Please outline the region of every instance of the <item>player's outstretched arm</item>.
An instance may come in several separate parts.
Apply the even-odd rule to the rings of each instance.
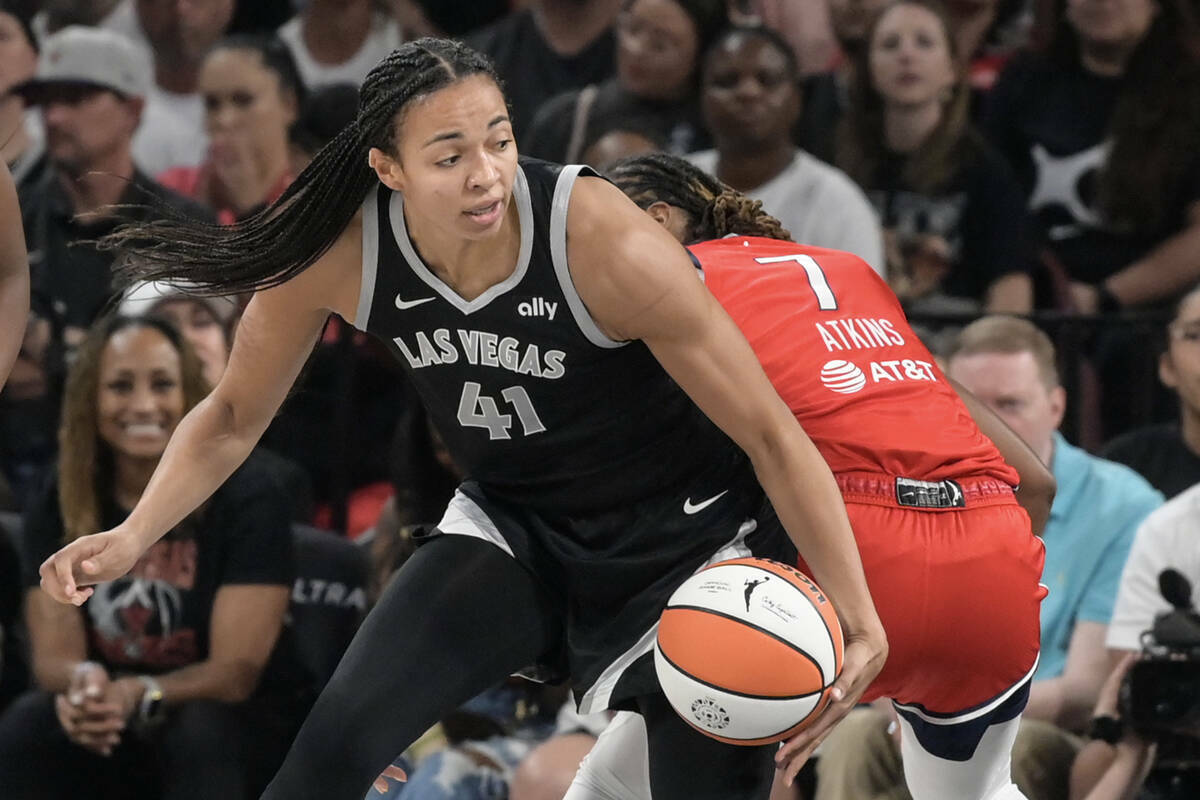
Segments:
[[[120,577],[129,570],[145,550],[207,499],[247,457],[278,409],[312,349],[331,309],[352,319],[357,301],[361,253],[361,226],[352,223],[333,246],[315,265],[284,284],[255,294],[240,322],[228,367],[214,390],[180,421],[144,493],[127,519],[115,529],[76,539],[46,560],[40,568],[42,588],[57,600],[81,605],[93,591],[86,586]]]
[[[870,596],[842,498],[832,474],[819,452],[774,390],[741,332],[699,280],[685,250],[661,227],[612,186],[597,179],[582,178],[577,184],[571,199],[569,222],[569,260],[576,287],[596,322],[611,339],[642,339],[670,374],[706,414],[746,451],[780,518],[823,589],[833,598],[845,631],[847,644],[843,673],[833,688],[834,701],[816,722],[781,750],[779,760],[789,781],[821,739],[855,703],[882,667],[887,653],[886,637]]]
[[[1016,495],[1018,502],[1030,516],[1033,533],[1040,537],[1048,520],[1056,488],[1056,483],[1053,474],[1032,449],[1003,420],[959,383],[946,378],[963,401],[972,417],[983,433],[991,439],[1007,463],[1018,471],[1020,485]]]
[[[30,281],[26,249],[20,212],[14,182],[6,164],[0,162],[0,388],[3,388],[20,348],[24,336],[30,303]]]

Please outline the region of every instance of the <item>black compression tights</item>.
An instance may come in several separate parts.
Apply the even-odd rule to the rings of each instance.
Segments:
[[[361,627],[299,733],[279,773],[264,793],[263,800],[362,800],[375,777],[400,753],[449,711],[514,672],[533,663],[558,641],[560,622],[551,605],[532,577],[505,553],[490,543],[462,535],[443,535],[420,547],[402,568]]]
[[[638,697],[637,704],[646,724],[651,789],[653,800],[768,800],[775,771],[773,758],[778,749],[777,745],[750,747],[727,745],[700,734],[684,722],[670,706],[662,693]]]

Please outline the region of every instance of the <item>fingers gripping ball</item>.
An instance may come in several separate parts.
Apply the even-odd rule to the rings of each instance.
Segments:
[[[829,702],[829,690],[843,668],[843,635],[831,602],[809,578],[791,566],[765,559],[747,558],[716,563],[692,576],[673,593],[660,621],[654,655],[659,684],[679,716],[699,731],[722,742],[740,745],[760,745],[788,739],[809,724]]]

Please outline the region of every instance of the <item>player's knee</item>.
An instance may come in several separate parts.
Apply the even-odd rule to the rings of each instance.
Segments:
[[[588,734],[576,733],[554,737],[540,745],[525,757],[515,771],[511,783],[509,796],[511,800],[559,800],[564,797],[580,767],[580,763],[595,743],[596,739]]]

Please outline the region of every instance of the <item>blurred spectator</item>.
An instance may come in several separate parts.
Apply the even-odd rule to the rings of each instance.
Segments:
[[[227,366],[231,345],[230,327],[238,310],[237,302],[232,298],[205,296],[186,293],[183,287],[161,282],[148,282],[134,285],[121,301],[117,311],[123,316],[138,317],[152,315],[166,319],[181,333],[200,362],[203,376],[210,387],[215,386]]]
[[[1200,154],[1194,144],[1200,137],[1200,32],[1192,0],[1132,0],[1116,3],[1105,0],[1066,0],[1065,24],[1059,25],[1051,53],[1017,60],[1004,73],[991,95],[987,128],[1000,150],[1015,166],[1048,249],[1070,283],[1069,297],[1059,300],[1084,313],[1168,302],[1200,279]]]
[[[800,90],[797,66],[790,48],[773,30],[760,28],[733,28],[719,36],[704,62],[702,98],[705,119],[716,142],[716,149],[689,155],[688,160],[736,189],[763,203],[764,211],[778,218],[797,242],[856,253],[880,273],[884,273],[881,232],[874,211],[862,193],[846,175],[794,146],[791,136],[800,112]]]
[[[302,0],[242,0],[235,3],[236,8],[228,30],[229,34],[247,34],[268,35],[274,33],[303,6]]]
[[[134,0],[42,0],[39,13],[32,20],[33,27],[39,41],[66,27],[77,25],[100,27],[123,35],[140,47],[148,45],[137,21]]]
[[[1070,766],[1083,741],[1078,735],[1085,726],[1109,668],[1104,642],[1122,569],[1137,527],[1162,501],[1161,495],[1130,469],[1094,457],[1068,443],[1056,430],[1062,419],[1067,397],[1058,379],[1053,346],[1048,337],[1026,320],[1010,317],[986,317],[964,328],[948,358],[947,373],[991,408],[1051,466],[1058,488],[1043,536],[1046,552],[1043,581],[1050,591],[1041,608],[1041,655],[1013,753],[1013,780],[1029,800],[1055,800],[1066,796]],[[892,798],[904,782],[898,749],[886,731],[888,720],[882,712],[868,711],[830,736],[818,765],[817,800],[870,797],[883,790]]]
[[[3,464],[19,496],[25,497],[37,472],[53,458],[58,396],[65,357],[112,297],[112,253],[97,250],[93,241],[113,230],[123,220],[114,214],[112,205],[123,204],[126,217],[144,220],[167,213],[184,213],[208,218],[201,208],[164,189],[134,166],[130,144],[139,121],[151,71],[141,52],[118,34],[94,28],[69,27],[47,38],[42,49],[35,78],[16,88],[29,103],[40,107],[46,130],[47,167],[39,182],[27,185],[21,195],[21,209],[30,265],[32,300],[31,325],[13,375],[21,374],[22,396],[6,391],[0,440]]]
[[[901,0],[888,6],[867,30],[867,45],[860,50],[855,68],[852,106],[839,139],[839,164],[865,189],[881,218],[886,233],[889,282],[910,312],[976,311],[1026,313],[1032,309],[1031,251],[1027,246],[1024,206],[1020,191],[1006,164],[972,128],[968,118],[969,90],[948,21],[935,0]]]
[[[397,20],[378,8],[374,0],[309,0],[303,11],[279,28],[278,34],[291,52],[304,85],[310,91],[335,83],[351,83],[358,86],[373,67],[402,43],[403,37]]]
[[[594,142],[616,125],[632,126],[667,144],[668,151],[678,155],[710,147],[711,141],[704,126],[698,100],[699,76],[703,56],[713,39],[727,23],[724,0],[630,0],[617,17],[617,75],[613,79],[553,98],[540,108],[521,150],[532,156],[562,163],[578,163],[587,142]]]
[[[0,155],[8,166],[17,186],[36,181],[44,164],[44,143],[41,122],[36,113],[27,111],[24,101],[19,95],[11,92],[13,87],[34,77],[37,63],[37,43],[29,23],[29,17],[24,15],[11,0],[0,0]]]
[[[410,39],[425,35],[451,36],[459,38],[496,21],[524,3],[507,0],[390,0],[395,15]]]
[[[81,784],[102,797],[249,798],[244,773],[254,749],[271,745],[271,737],[256,735],[252,723],[261,720],[250,701],[281,630],[293,569],[286,498],[251,459],[206,504],[153,546],[126,577],[100,585],[82,608],[57,603],[39,588],[38,567],[62,542],[119,524],[142,494],[180,417],[203,398],[206,390],[197,361],[177,332],[164,322],[116,317],[99,322],[81,348],[68,379],[59,465],[38,503],[26,515],[23,550],[26,615],[38,688],[17,700],[0,720],[0,782],[7,800],[47,800],[77,796]]]
[[[1169,499],[1200,482],[1200,285],[1184,296],[1166,330],[1166,347],[1159,357],[1158,374],[1161,381],[1177,395],[1179,403],[1179,422],[1145,426],[1117,437],[1106,446],[1103,453],[1105,458],[1127,465],[1137,471]]]
[[[1159,575],[1168,568],[1176,570],[1190,582],[1193,607],[1200,601],[1200,543],[1195,534],[1200,521],[1200,486],[1187,489],[1146,518],[1137,533],[1122,575],[1106,643],[1113,655],[1126,656],[1109,681],[1119,686],[1122,674],[1131,667],[1132,654],[1143,650],[1142,634],[1153,627],[1156,616],[1172,609],[1160,590]],[[1094,716],[1112,718],[1107,727],[1120,735],[1116,742],[1093,740],[1079,756],[1072,774],[1072,800],[1113,800],[1133,796],[1113,789],[1135,788],[1148,771],[1146,792],[1138,797],[1166,800],[1195,796],[1195,780],[1184,780],[1177,768],[1193,764],[1200,730],[1196,730],[1193,716],[1183,716],[1192,726],[1191,735],[1159,734],[1156,753],[1122,716],[1115,686],[1107,703],[1098,705]],[[1180,683],[1191,678],[1191,672],[1177,672]],[[1194,694],[1179,695],[1194,703]]]
[[[467,44],[491,57],[504,86],[511,112],[514,131],[519,147],[543,103],[564,92],[603,82],[615,74],[613,23],[626,0],[594,0],[584,3],[573,0],[530,0],[527,6],[466,37]]]
[[[293,180],[288,147],[288,128],[296,119],[304,92],[294,63],[285,45],[278,38],[242,35],[227,38],[209,52],[202,65],[198,86],[205,105],[205,129],[209,137],[207,161],[199,167],[170,169],[158,177],[165,186],[212,208],[223,225],[251,215],[277,199]]]
[[[357,118],[358,90],[353,84],[334,84],[308,94],[303,100],[298,117],[289,128],[289,158],[293,175],[299,175],[320,149]]]
[[[1194,787],[1178,787],[1183,793],[1138,794],[1154,762],[1155,746],[1139,736],[1132,726],[1122,722],[1120,697],[1126,677],[1136,661],[1135,654],[1127,653],[1117,664],[1105,682],[1093,713],[1093,729],[1097,720],[1115,721],[1118,738],[1111,742],[1094,735],[1078,756],[1072,768],[1069,800],[1125,800],[1136,797],[1152,800],[1170,800],[1194,797]]]
[[[185,287],[164,282],[143,282],[130,288],[118,306],[117,313],[127,317],[151,317],[166,320],[181,334],[199,361],[206,384],[212,388],[219,381],[228,363],[239,308],[234,298],[205,296],[189,293]],[[311,479],[300,466],[259,445],[254,451],[265,470],[274,476],[289,500],[292,521],[307,522],[312,518],[313,507]]]
[[[763,25],[777,31],[792,46],[801,74],[805,76],[827,71],[837,58],[837,45],[831,23],[830,4],[827,0],[728,0],[732,21],[739,26]]]
[[[639,155],[660,152],[664,149],[663,143],[651,134],[638,130],[628,130],[621,127],[617,127],[605,133],[587,145],[582,154],[581,161],[596,168],[602,172],[619,160]]]
[[[135,0],[138,24],[152,50],[155,80],[150,86],[142,121],[133,144],[134,159],[149,174],[156,175],[170,168],[199,165],[206,153],[206,141],[203,134],[204,106],[198,87],[200,68],[209,51],[227,30],[234,10],[234,0]]]

